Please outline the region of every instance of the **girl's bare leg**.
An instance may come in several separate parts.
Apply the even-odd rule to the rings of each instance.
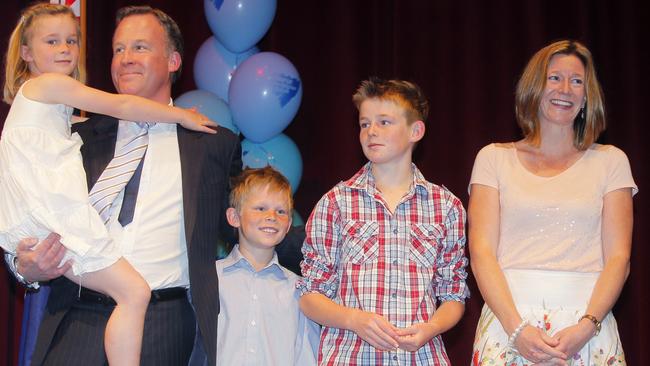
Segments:
[[[109,267],[97,271],[84,273],[81,277],[73,276],[70,270],[65,276],[83,286],[105,294],[113,298],[117,304],[108,321],[105,332],[104,345],[109,364],[114,365],[136,366],[140,364],[140,358],[145,315],[151,294],[150,288],[144,279],[123,257]]]

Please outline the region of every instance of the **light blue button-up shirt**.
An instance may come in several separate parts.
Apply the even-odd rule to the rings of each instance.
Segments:
[[[241,253],[237,244],[227,258],[215,262],[219,281],[220,313],[218,317],[217,358],[217,365],[282,365],[316,365],[320,331],[319,326],[307,318],[300,310],[298,304],[299,296],[294,284],[300,277],[278,264],[277,253],[266,267],[257,272]]]

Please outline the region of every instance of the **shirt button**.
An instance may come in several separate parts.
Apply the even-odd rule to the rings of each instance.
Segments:
[[[396,259],[392,261],[393,266],[394,265],[397,265],[398,264],[398,260]]]
[[[393,229],[393,234],[398,234],[398,229]]]
[[[391,296],[394,300],[397,296],[397,295],[394,291],[391,295]]]
[[[258,298],[256,294],[253,294],[252,298],[253,300],[257,300]]]
[[[395,361],[397,361],[397,357],[395,354],[393,357],[394,362]]]
[[[253,319],[253,321],[251,321],[251,325],[254,326],[256,325],[256,323]]]

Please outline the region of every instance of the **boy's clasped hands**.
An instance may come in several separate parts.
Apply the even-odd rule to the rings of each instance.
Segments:
[[[381,315],[356,309],[351,321],[350,329],[375,348],[387,351],[392,351],[398,348],[411,352],[415,351],[427,343],[430,339],[439,334],[435,326],[432,322],[418,323],[406,328],[397,328]]]

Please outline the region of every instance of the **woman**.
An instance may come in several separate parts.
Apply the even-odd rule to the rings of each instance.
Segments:
[[[590,51],[578,42],[565,40],[551,44],[537,52],[528,63],[518,83],[516,93],[516,116],[524,136],[519,142],[486,145],[477,155],[470,183],[469,222],[471,265],[485,302],[474,343],[473,365],[527,365],[535,363],[549,365],[626,364],[615,321],[610,312],[618,297],[629,272],[632,226],[632,197],[637,191],[625,153],[613,146],[594,143],[605,127],[603,99]]]

